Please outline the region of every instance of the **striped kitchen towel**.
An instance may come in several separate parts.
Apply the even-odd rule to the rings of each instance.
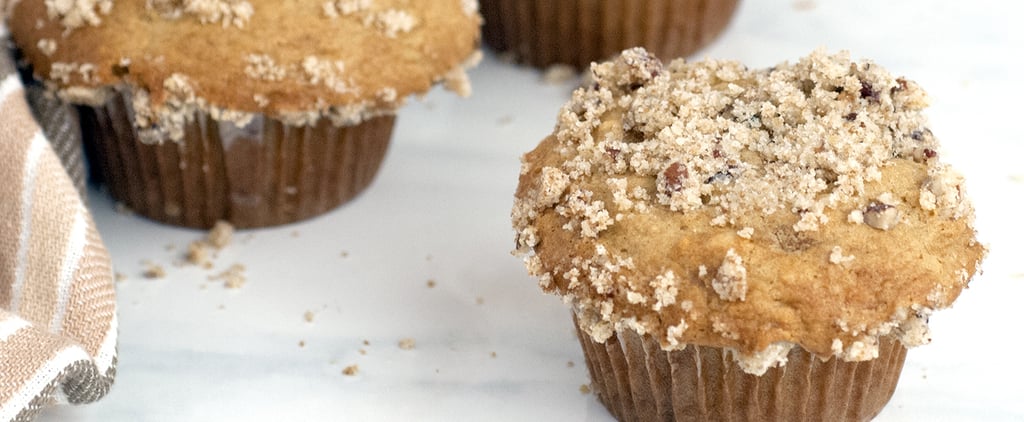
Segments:
[[[110,389],[115,375],[117,324],[111,261],[90,215],[69,176],[33,116],[25,99],[24,89],[8,54],[0,54],[0,421],[29,421],[45,406],[57,403],[87,403],[99,399]]]

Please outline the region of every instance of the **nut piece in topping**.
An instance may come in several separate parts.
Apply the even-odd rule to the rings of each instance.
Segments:
[[[863,212],[863,219],[864,223],[874,228],[887,231],[893,228],[898,224],[900,216],[898,209],[894,206],[886,204],[882,202],[873,201],[867,206]]]
[[[721,265],[718,270],[716,277],[712,280],[712,287],[722,300],[731,301],[744,301],[747,290],[747,273],[741,258],[733,249],[729,249]]]

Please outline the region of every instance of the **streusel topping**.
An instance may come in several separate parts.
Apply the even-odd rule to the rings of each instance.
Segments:
[[[583,329],[600,342],[623,328],[658,336],[669,350],[691,343],[731,348],[745,369],[756,374],[784,361],[785,352],[797,344],[818,355],[865,361],[877,354],[878,336],[895,334],[910,346],[927,340],[924,322],[932,310],[948,307],[973,275],[985,250],[974,238],[972,205],[965,198],[963,178],[939,160],[939,146],[921,113],[929,100],[915,82],[895,77],[874,63],[852,61],[846,53],[831,55],[819,50],[796,62],[754,71],[731,61],[672,62],[666,66],[642,49],[631,49],[609,62],[592,66],[594,84],[577,90],[560,113],[555,132],[525,157],[513,214],[518,253],[547,292],[560,294],[573,303]]]

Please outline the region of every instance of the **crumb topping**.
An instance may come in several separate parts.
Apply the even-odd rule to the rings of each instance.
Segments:
[[[254,13],[254,9],[251,3],[245,0],[147,0],[146,7],[156,12],[165,19],[178,19],[185,15],[194,17],[204,24],[219,24],[226,28],[232,26],[243,29]]]
[[[287,68],[277,64],[273,58],[265,54],[249,54],[244,57],[247,63],[244,71],[246,75],[254,79],[273,82],[282,80],[288,72]]]
[[[839,246],[834,246],[829,256],[829,261],[833,264],[844,264],[852,261],[856,258],[852,255],[843,255],[842,248]]]
[[[63,27],[68,31],[87,25],[96,26],[102,22],[100,15],[108,15],[113,7],[113,0],[45,0],[45,4],[49,18],[59,20]]]
[[[729,249],[726,254],[719,268],[716,276],[712,281],[712,286],[721,299],[727,301],[745,300],[747,291],[747,271],[743,264],[742,258],[732,249]]]
[[[376,10],[373,0],[338,0],[321,3],[321,7],[326,17],[333,19],[344,17],[351,17],[360,19],[364,27],[377,29],[384,37],[395,38],[401,34],[410,32],[418,26],[419,18],[409,10],[392,8]],[[465,1],[462,6],[465,8]]]
[[[823,357],[863,360],[877,356],[879,336],[895,335],[909,346],[923,343],[925,315],[949,306],[973,275],[986,250],[974,240],[973,209],[966,197],[963,177],[938,160],[938,144],[922,112],[929,98],[915,82],[891,75],[872,61],[852,61],[847,53],[816,51],[799,61],[753,70],[733,61],[674,61],[666,65],[640,48],[624,51],[617,59],[592,66],[593,82],[577,90],[560,112],[555,132],[524,158],[512,214],[517,250],[544,290],[562,295],[573,307],[581,329],[599,342],[624,329],[655,335],[667,351],[691,343],[727,347],[748,373],[762,373],[769,367],[785,364],[786,353],[797,345]]]
[[[57,48],[56,42],[52,39],[44,38],[37,43],[37,47],[44,55],[49,56],[53,55]]]

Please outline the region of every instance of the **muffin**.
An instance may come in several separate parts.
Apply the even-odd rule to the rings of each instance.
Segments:
[[[399,0],[278,1],[266,0],[187,0],[109,1],[69,2],[15,1],[9,18],[10,32],[39,77],[60,97],[77,105],[84,137],[90,157],[115,198],[146,217],[179,226],[208,227],[223,219],[240,228],[282,224],[321,214],[345,202],[367,187],[377,172],[387,149],[396,111],[410,95],[422,95],[438,82],[464,96],[470,92],[465,70],[479,59],[479,17],[474,0],[411,2]]]
[[[680,57],[689,55],[708,44],[723,31],[736,9],[737,0],[627,0],[621,1],[583,0],[546,1],[542,0],[480,0],[480,8],[486,22],[483,29],[485,42],[498,51],[511,53],[516,59],[536,67],[545,67],[556,64],[567,64],[584,70],[594,61],[607,59],[626,48],[641,46],[655,54],[665,57]]]
[[[611,62],[592,66],[595,84],[577,90],[560,113],[555,131],[524,157],[512,215],[518,254],[546,292],[561,295],[571,308],[596,393],[611,413],[621,420],[869,420],[881,410],[894,391],[908,348],[930,342],[926,320],[934,310],[949,307],[975,274],[986,250],[975,238],[972,207],[966,197],[963,178],[940,160],[939,146],[922,114],[927,96],[915,82],[892,76],[877,64],[818,51],[801,60],[755,71],[731,61],[661,62],[643,49],[630,49]]]

